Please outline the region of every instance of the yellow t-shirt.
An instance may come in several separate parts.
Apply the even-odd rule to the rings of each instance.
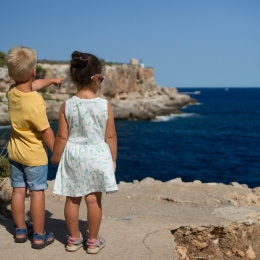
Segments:
[[[48,161],[46,145],[43,140],[41,132],[42,131],[50,127],[47,116],[45,103],[41,95],[35,91],[26,93],[20,91],[15,87],[11,87],[8,93],[8,111],[11,123],[11,133],[8,145],[8,155],[11,160],[30,166],[38,166],[47,164]]]

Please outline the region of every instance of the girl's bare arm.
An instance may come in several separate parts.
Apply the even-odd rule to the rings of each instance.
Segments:
[[[67,142],[68,134],[68,126],[67,122],[65,118],[65,103],[63,103],[60,110],[59,115],[58,131],[56,137],[54,145],[53,154],[51,158],[52,163],[55,164],[59,164],[60,159]]]
[[[112,105],[108,104],[108,117],[106,129],[105,135],[106,141],[110,149],[114,166],[114,171],[116,167],[117,151],[117,138],[115,126],[114,119],[113,111],[111,106]]]

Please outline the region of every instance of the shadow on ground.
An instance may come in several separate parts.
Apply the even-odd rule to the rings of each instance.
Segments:
[[[45,231],[54,233],[55,239],[61,243],[65,246],[66,244],[68,234],[69,235],[65,220],[61,219],[56,219],[52,218],[53,213],[49,212],[51,211],[46,210],[45,213]],[[0,225],[4,226],[11,236],[13,236],[15,227],[15,224],[13,220],[11,212],[7,207],[9,205],[6,205],[5,216],[6,220],[0,222]],[[79,226],[81,231],[83,230],[87,230],[88,228],[87,221],[85,221],[79,220]],[[29,210],[26,214],[27,218],[27,223],[32,223],[32,222]],[[87,237],[87,233],[82,232],[82,233],[85,239]]]

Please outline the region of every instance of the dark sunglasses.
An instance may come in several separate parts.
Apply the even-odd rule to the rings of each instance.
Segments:
[[[98,78],[100,82],[100,84],[104,81],[105,77],[104,75],[100,74],[96,74],[92,76],[91,79],[92,79],[96,76],[100,77]]]

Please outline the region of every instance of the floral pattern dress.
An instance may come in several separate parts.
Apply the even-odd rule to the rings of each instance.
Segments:
[[[69,128],[69,136],[59,164],[55,180],[53,193],[65,196],[78,197],[86,195],[93,192],[113,192],[118,190],[115,178],[111,153],[109,147],[105,141],[105,135],[106,125],[108,117],[107,100],[98,97],[91,99],[82,99],[75,96],[67,100],[65,106],[65,115]]]

